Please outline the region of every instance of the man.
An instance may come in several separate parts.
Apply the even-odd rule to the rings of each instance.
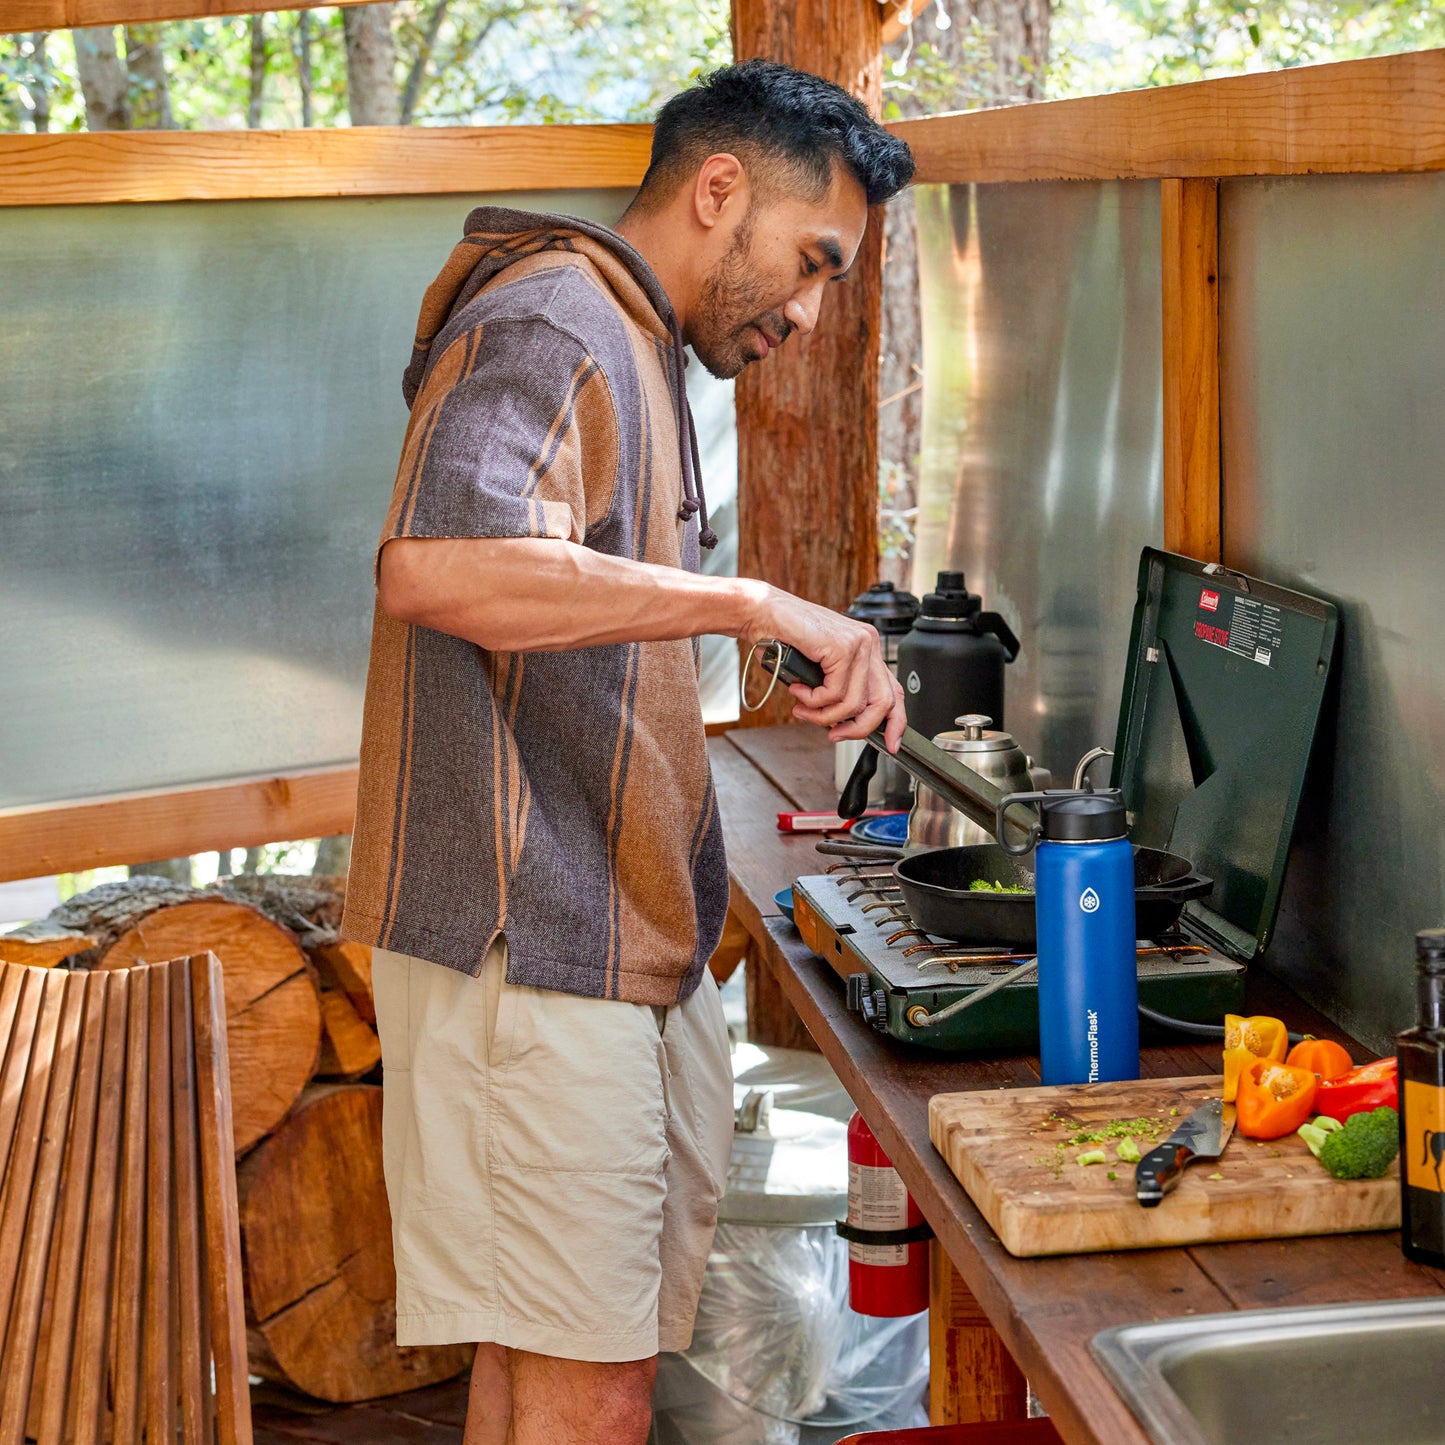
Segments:
[[[645,182],[615,232],[582,221],[481,208],[426,298],[404,390],[412,413],[377,565],[378,590],[345,935],[371,945],[386,1079],[384,1149],[397,1264],[397,1340],[402,1346],[477,1341],[466,1445],[626,1445],[646,1439],[656,1352],[687,1347],[728,1163],[732,1117],[727,1031],[706,962],[720,935],[729,888],[697,694],[697,637],[782,638],[824,667],[819,689],[795,688],[797,716],[851,739],[884,724],[894,746],[904,726],[900,691],[883,662],[874,630],[754,580],[697,576],[697,548],[709,535],[683,378],[684,341],[712,373],[727,378],[815,324],[828,284],[843,279],[863,236],[868,211],[912,178],[909,152],[838,87],[779,65],[756,62],[721,70],[661,108]]]

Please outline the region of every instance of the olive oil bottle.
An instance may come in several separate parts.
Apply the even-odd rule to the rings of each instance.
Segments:
[[[1416,937],[1419,1016],[1417,1026],[1397,1036],[1400,1095],[1402,1222],[1402,1249],[1407,1258],[1422,1264],[1445,1268],[1445,928],[1421,932]]]

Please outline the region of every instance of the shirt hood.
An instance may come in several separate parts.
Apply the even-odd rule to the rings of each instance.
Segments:
[[[410,409],[430,366],[433,342],[454,315],[510,264],[550,249],[583,254],[600,274],[618,306],[631,320],[670,345],[675,359],[669,378],[676,417],[684,497],[678,516],[699,516],[699,545],[714,548],[719,540],[708,524],[696,431],[685,388],[684,370],[687,365],[680,328],[670,300],[645,258],[623,238],[602,225],[576,217],[481,206],[467,216],[463,236],[423,298],[412,355],[403,377],[403,395]]]

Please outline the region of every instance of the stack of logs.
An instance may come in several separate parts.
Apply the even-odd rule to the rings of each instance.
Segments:
[[[101,886],[62,905],[50,917],[0,938],[0,960],[72,968],[114,968],[213,951],[223,963],[251,1371],[327,1401],[347,1402],[393,1394],[449,1378],[470,1365],[470,1346],[399,1349],[394,1344],[394,1265],[381,1158],[380,1052],[372,994],[370,949],[339,939],[342,879],[274,875],[230,879],[203,891],[150,876]]]

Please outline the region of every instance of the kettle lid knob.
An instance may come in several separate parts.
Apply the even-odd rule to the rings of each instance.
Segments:
[[[981,739],[983,731],[990,726],[992,719],[986,715],[976,714],[967,714],[955,718],[955,725],[963,730],[965,739],[972,741],[977,741]]]

